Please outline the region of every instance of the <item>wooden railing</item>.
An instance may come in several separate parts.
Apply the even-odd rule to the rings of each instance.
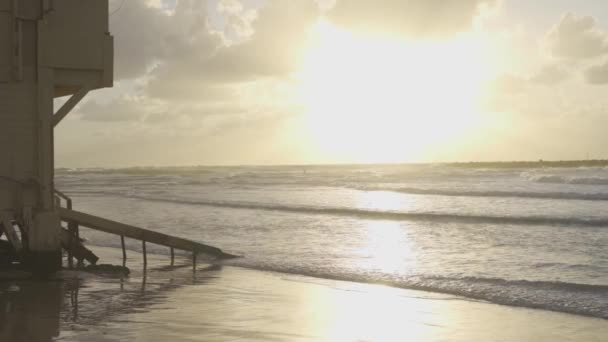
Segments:
[[[196,262],[197,254],[206,254],[221,259],[235,258],[237,256],[224,252],[218,248],[189,240],[118,222],[73,210],[65,208],[58,208],[58,212],[60,217],[63,221],[103,232],[117,235],[121,237],[121,243],[123,254],[123,266],[126,262],[126,251],[124,242],[124,238],[126,237],[142,241],[142,249],[144,260],[144,267],[147,263],[146,246],[146,242],[152,243],[170,248],[171,256],[171,263],[173,266],[174,260],[174,249],[186,251],[192,253],[193,267],[196,267]]]

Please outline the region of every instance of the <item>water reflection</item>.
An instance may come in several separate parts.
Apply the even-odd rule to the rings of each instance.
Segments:
[[[16,283],[3,284],[0,288],[0,341],[28,342],[33,341],[50,341],[55,337],[59,336],[61,316],[60,315],[63,304],[63,297],[65,290],[63,282],[20,282]]]
[[[409,211],[412,209],[413,205],[411,198],[402,195],[394,192],[384,191],[369,191],[367,192],[361,192],[357,199],[357,207],[361,209],[384,211]]]
[[[382,286],[373,286],[358,284],[349,284],[341,291],[326,291],[317,293],[315,304],[327,309],[322,314],[326,316],[323,320],[324,324],[317,328],[321,339],[325,341],[433,341],[437,336],[437,326],[441,324],[435,321],[442,316],[428,315],[437,310],[438,302],[431,300],[414,300],[402,296],[402,292],[396,289]]]
[[[394,220],[369,220],[361,222],[363,229],[354,230],[363,234],[360,238],[362,242],[358,252],[363,258],[356,261],[355,267],[385,273],[395,273],[399,271],[407,273],[415,267],[416,259],[415,250],[408,232],[408,223]],[[357,201],[357,206],[366,210],[390,211],[410,211],[413,206],[412,199],[393,192],[383,191],[360,192]]]
[[[413,248],[412,243],[407,231],[407,223],[392,221],[365,221],[364,237],[362,237],[363,245],[359,251],[365,258],[359,261],[359,265],[356,266],[363,269],[368,269],[392,274],[397,273],[406,274],[415,267],[416,259],[416,255]]]
[[[0,282],[0,341],[51,341],[58,338],[63,341],[132,341],[161,342],[178,340],[209,341],[241,340],[246,341],[480,341],[498,340],[515,341],[527,340],[542,341],[567,340],[554,337],[575,336],[571,341],[604,341],[608,331],[605,321],[536,310],[517,309],[472,301],[452,296],[397,289],[383,286],[324,280],[298,276],[290,276],[228,267],[221,269],[199,270],[194,276],[189,268],[184,272],[171,272],[167,278],[150,271],[142,291],[143,279],[140,274],[124,280],[79,279],[51,282]]]
[[[198,273],[193,273],[186,268],[183,272],[160,272],[156,269],[144,271],[129,278],[111,278],[95,277],[89,281],[86,276],[72,272],[62,275],[62,279],[45,281],[31,280],[0,281],[0,341],[23,342],[53,341],[61,335],[69,337],[73,332],[101,325],[117,315],[146,311],[153,305],[163,302],[170,293],[183,286],[195,284],[202,284],[211,279],[209,273],[221,270],[221,266],[199,268]]]

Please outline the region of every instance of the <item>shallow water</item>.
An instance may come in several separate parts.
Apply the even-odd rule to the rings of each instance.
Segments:
[[[20,342],[59,341],[265,341],[535,341],[604,341],[608,327],[602,319],[490,304],[457,296],[392,288],[387,286],[328,280],[303,276],[250,270],[234,267],[200,265],[194,273],[187,259],[176,259],[176,268],[167,268],[168,257],[150,254],[147,272],[142,272],[141,255],[130,252],[128,262],[133,272],[128,278],[102,277],[80,272],[64,271],[53,281],[16,280],[0,282],[0,341]],[[96,251],[106,262],[120,262],[120,250],[95,247]]]
[[[519,169],[491,168],[480,169],[433,165],[403,165],[397,166],[241,167],[147,168],[115,170],[58,170],[57,187],[74,198],[75,209],[201,241],[246,256],[230,263],[249,268],[418,289],[455,294],[502,304],[540,308],[608,319],[608,169],[599,167]],[[86,231],[90,243],[103,246],[120,246],[117,237]],[[131,240],[129,247],[137,250],[140,244]],[[152,248],[155,252],[166,253],[165,248]]]

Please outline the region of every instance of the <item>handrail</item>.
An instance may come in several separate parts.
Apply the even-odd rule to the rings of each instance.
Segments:
[[[224,259],[239,257],[225,252],[218,248],[193,241],[138,227],[125,224],[69,209],[59,208],[58,212],[61,220],[68,222],[74,222],[81,226],[111,234],[117,235],[148,242],[163,246],[191,252],[194,254],[201,253]]]
[[[67,232],[69,233],[66,244],[69,247],[67,248],[68,254],[68,260],[69,268],[72,269],[73,267],[73,261],[74,245],[78,246],[78,243],[74,244],[74,239],[79,242],[80,238],[79,227],[77,223],[73,222],[68,222]],[[61,207],[61,199],[64,199],[66,203],[66,207],[68,210],[72,210],[72,200],[69,196],[55,188],[53,190],[57,204],[59,210]],[[82,258],[77,258],[79,265],[82,263]],[[83,248],[86,252],[87,250]],[[96,258],[96,256],[92,255]],[[97,261],[93,262],[93,264]]]
[[[12,177],[1,175],[0,176],[0,180],[8,181],[11,182],[19,184],[24,184],[27,183],[23,181]]]
[[[58,197],[64,199],[66,202],[66,208],[71,210],[72,208],[72,199],[64,193],[56,189],[54,189],[54,194]]]

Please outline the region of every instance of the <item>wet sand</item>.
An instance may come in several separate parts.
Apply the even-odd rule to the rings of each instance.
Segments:
[[[0,341],[291,341],[606,341],[608,334],[608,322],[604,320],[545,311],[496,305],[453,296],[371,285],[201,264],[194,274],[188,259],[177,259],[178,267],[168,268],[168,256],[149,255],[147,272],[141,272],[141,254],[129,252],[128,266],[133,270],[129,277],[104,276],[72,271],[61,271],[57,279],[48,281],[16,280],[0,280]],[[104,263],[121,264],[120,251],[108,248],[93,248]]]

